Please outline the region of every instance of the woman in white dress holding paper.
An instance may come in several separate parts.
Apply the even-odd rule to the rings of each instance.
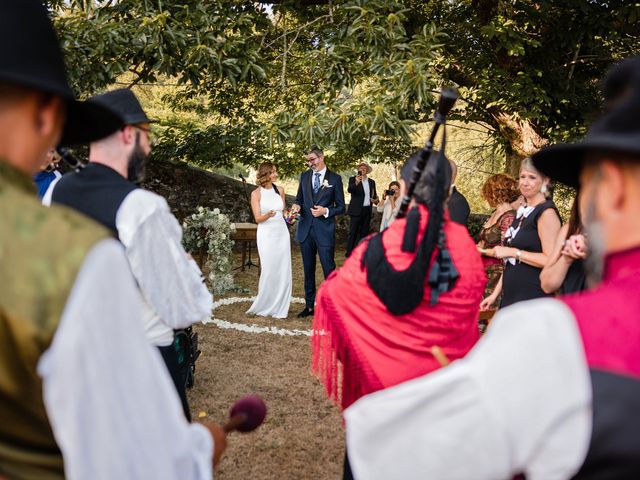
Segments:
[[[277,178],[276,166],[269,162],[260,164],[258,171],[257,182],[260,186],[251,193],[251,204],[254,217],[257,224],[257,244],[260,260],[261,269],[257,297],[246,313],[254,315],[281,318],[287,318],[291,298],[292,284],[290,236],[283,214],[285,206],[285,193],[283,189],[275,186],[274,182]]]

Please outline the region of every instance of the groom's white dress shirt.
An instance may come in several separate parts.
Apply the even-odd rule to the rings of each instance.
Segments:
[[[319,181],[320,188],[322,188],[323,181],[327,171],[326,165],[323,169],[318,172],[312,171],[312,189],[313,187],[314,182],[315,178],[315,175],[319,173],[320,174]],[[326,218],[328,218],[329,212],[329,208],[325,206],[326,212],[322,215]]]

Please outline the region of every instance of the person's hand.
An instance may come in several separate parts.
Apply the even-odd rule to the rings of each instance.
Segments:
[[[327,210],[325,207],[319,206],[313,206],[315,207],[311,208],[311,212],[314,217],[319,217],[324,216],[324,215]]]
[[[355,179],[356,185],[359,185],[360,184],[362,180],[362,176],[358,174],[359,175],[356,175]]]
[[[586,239],[582,234],[576,234],[578,235],[573,235],[567,239],[561,252],[563,256],[570,258],[574,260],[586,258],[588,251],[588,247]]]
[[[513,257],[515,256],[513,250],[515,250],[511,247],[497,246],[493,248],[494,257],[500,259],[501,259],[509,257]]]
[[[300,211],[300,207],[299,205],[294,203],[291,208],[291,211],[295,213],[298,213]]]
[[[378,197],[374,197],[372,200],[372,202],[375,206],[376,205],[380,202],[379,201]]]
[[[273,210],[270,210],[268,213],[268,214],[270,217],[274,217],[275,216],[277,212]]]
[[[220,461],[222,455],[226,449],[227,445],[227,436],[225,432],[222,427],[214,423],[211,422],[203,424],[203,426],[208,429],[212,436],[214,441],[213,462],[214,467],[218,465]]]
[[[439,363],[441,367],[445,367],[449,365],[451,362],[447,355],[444,353],[440,347],[436,345],[436,346],[431,347],[430,352],[438,362]]]
[[[483,248],[479,246],[477,247],[480,254],[484,256],[497,258],[495,253],[495,249],[493,248]]]
[[[491,294],[482,301],[480,305],[480,311],[486,311],[495,303],[496,299],[496,297],[492,294]]]

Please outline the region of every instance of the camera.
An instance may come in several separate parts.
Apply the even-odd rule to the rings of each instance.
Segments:
[[[385,190],[384,194],[388,196],[394,196],[396,194],[396,190],[392,189],[387,189],[389,190]]]

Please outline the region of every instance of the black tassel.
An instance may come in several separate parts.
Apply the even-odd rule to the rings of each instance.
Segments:
[[[444,232],[441,230],[438,245],[438,253],[429,274],[428,282],[431,288],[430,304],[433,306],[437,303],[440,295],[452,289],[459,277],[459,273],[453,261],[450,253],[445,244],[445,239]]]
[[[402,246],[401,247],[402,251],[411,253],[415,252],[417,238],[420,222],[420,215],[418,207],[414,207],[408,212]]]

